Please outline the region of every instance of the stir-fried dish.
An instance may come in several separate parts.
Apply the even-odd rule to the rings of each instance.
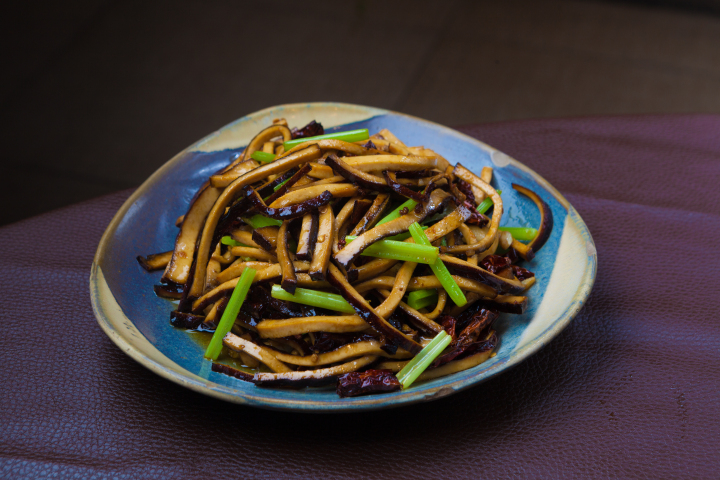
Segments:
[[[541,212],[539,228],[500,227],[503,210],[501,192],[492,188],[492,168],[484,167],[479,175],[459,164],[453,165],[440,154],[422,146],[408,146],[386,129],[370,136],[366,129],[325,134],[322,125],[314,121],[300,129],[292,129],[280,118],[258,134],[235,160],[206,180],[176,224],[179,228],[173,251],[137,258],[146,271],[165,269],[155,294],[179,302],[170,317],[173,327],[202,332],[211,338],[205,354],[215,371],[261,386],[303,387],[336,384],[340,397],[399,390],[415,382],[444,376],[476,366],[491,357],[500,342],[492,324],[502,314],[523,314],[528,306],[527,290],[536,282],[534,274],[517,263],[532,260],[549,236],[553,225],[551,209],[536,193],[516,184],[513,189],[533,200]]]

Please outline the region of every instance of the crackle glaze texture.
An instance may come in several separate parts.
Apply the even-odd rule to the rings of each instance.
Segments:
[[[460,129],[522,161],[558,188],[583,217],[593,235],[599,259],[598,272],[591,296],[576,318],[552,342],[526,361],[478,386],[438,400],[397,409],[321,416],[269,411],[224,402],[183,388],[145,369],[118,349],[98,326],[91,307],[87,283],[93,256],[104,229],[131,192],[121,192],[0,228],[0,284],[3,289],[0,386],[0,476],[4,478],[201,478],[207,476],[257,478],[653,478],[714,478],[720,466],[720,395],[720,283],[715,277],[720,261],[714,247],[720,234],[720,116],[689,115],[542,120],[472,126]]]

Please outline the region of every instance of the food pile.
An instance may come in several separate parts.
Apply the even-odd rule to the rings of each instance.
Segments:
[[[533,200],[542,213],[538,229],[500,227],[503,210],[501,194],[492,187],[492,168],[484,167],[479,176],[460,164],[453,165],[438,153],[421,146],[408,146],[386,129],[371,136],[366,129],[325,134],[322,125],[313,121],[301,129],[292,129],[280,118],[258,134],[235,160],[212,176],[199,188],[185,215],[175,222],[179,229],[173,251],[137,258],[146,271],[165,269],[155,294],[179,301],[171,316],[172,326],[213,335],[204,357],[213,361],[212,370],[263,386],[307,387],[335,383],[341,397],[406,389],[414,382],[444,376],[476,366],[492,356],[499,343],[492,324],[500,314],[523,314],[528,304],[527,290],[535,283],[535,275],[517,263],[532,260],[552,232],[551,208],[535,193],[517,184],[512,188]]]

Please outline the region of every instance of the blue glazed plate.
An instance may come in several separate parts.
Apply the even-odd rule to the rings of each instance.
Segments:
[[[274,409],[323,412],[362,410],[392,407],[439,398],[480,383],[520,362],[540,349],[561,331],[578,312],[591,290],[596,272],[596,250],[586,225],[568,201],[544,179],[521,163],[479,141],[443,126],[410,116],[370,107],[333,103],[312,103],[277,106],[243,117],[194,144],[169,161],[149,178],[125,203],[113,219],[101,240],[92,266],[90,289],[94,312],[102,329],[128,355],[154,372],[192,390],[236,403]],[[479,174],[483,166],[494,167],[493,185],[503,191],[504,226],[538,226],[539,214],[535,205],[512,189],[510,183],[518,183],[539,193],[552,209],[555,226],[549,239],[530,266],[537,276],[537,284],[529,291],[530,309],[522,316],[502,315],[496,324],[501,343],[495,356],[474,368],[445,377],[417,384],[402,392],[345,399],[338,398],[333,388],[297,390],[259,388],[254,385],[210,371],[210,362],[203,360],[203,347],[189,333],[169,326],[169,314],[175,305],[154,295],[153,288],[162,273],[148,274],[137,264],[136,256],[172,250],[177,230],[174,224],[177,217],[184,214],[195,191],[209,176],[237,156],[256,133],[281,116],[292,126],[302,126],[315,118],[330,131],[367,127],[372,134],[386,127],[408,145],[422,145],[438,152],[454,164],[459,162]]]

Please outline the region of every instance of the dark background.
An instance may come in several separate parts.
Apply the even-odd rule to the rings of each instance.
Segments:
[[[140,184],[148,175],[184,147],[233,120],[261,108],[289,102],[340,101],[394,109],[452,126],[529,118],[611,114],[720,112],[720,1],[549,1],[515,0],[492,2],[459,0],[398,2],[359,0],[349,2],[129,1],[70,0],[63,2],[35,1],[5,5],[0,21],[2,64],[0,71],[0,175],[3,187],[0,191],[0,225],[92,197]]]

